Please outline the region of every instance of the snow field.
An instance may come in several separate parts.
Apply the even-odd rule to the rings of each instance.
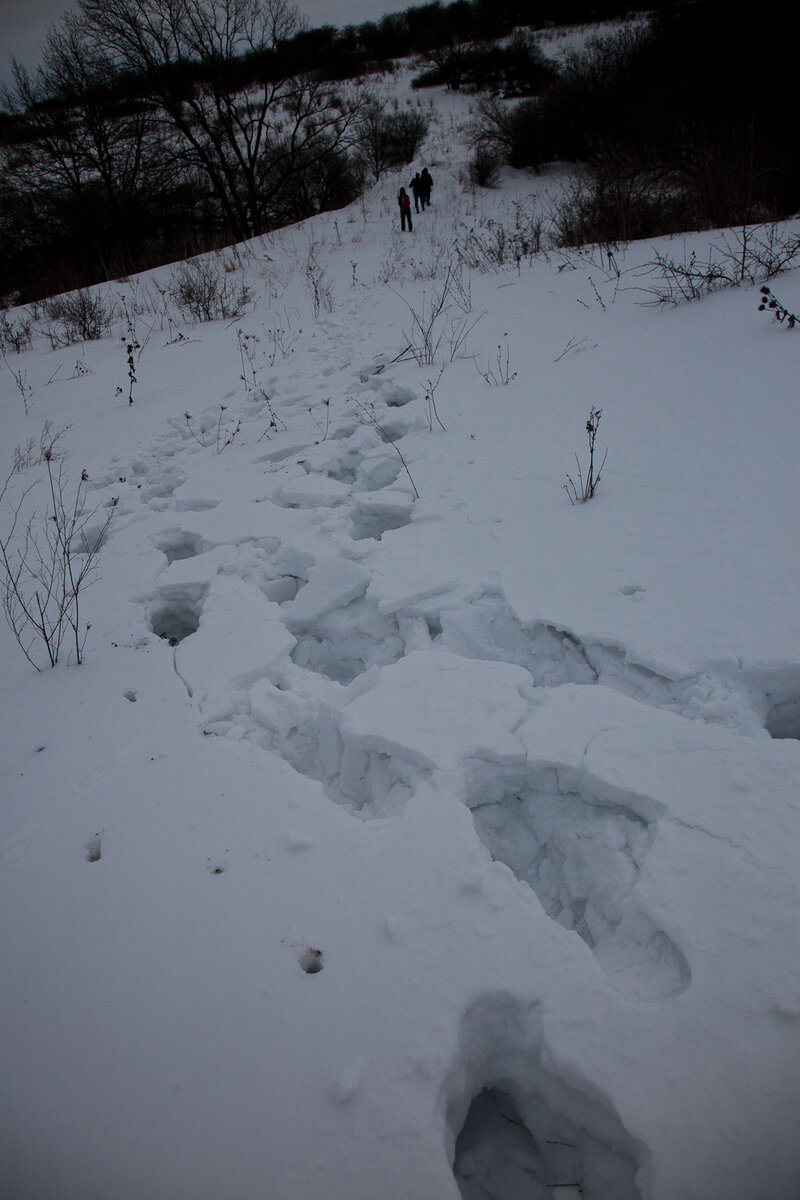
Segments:
[[[548,256],[496,274],[467,273],[473,328],[465,355],[449,360],[446,325],[438,363],[408,361],[409,301],[418,311],[453,257],[453,238],[558,187],[558,171],[537,179],[509,174],[497,195],[463,191],[463,100],[443,96],[426,157],[434,176],[434,203],[409,238],[394,227],[398,177],[384,179],[358,204],[248,246],[243,268],[261,298],[240,322],[188,328],[179,342],[156,329],[142,355],[133,407],[113,396],[124,359],[114,338],[79,349],[92,373],[44,386],[59,360],[65,377],[78,348],[22,356],[36,391],[27,416],[4,373],[4,443],[10,448],[51,420],[66,423],[71,466],[87,468],[96,501],[118,496],[117,515],[85,608],[92,622],[85,666],[34,674],[4,627],[2,864],[4,993],[0,1194],[19,1200],[338,1198],[707,1200],[794,1196],[798,1185],[797,787],[799,682],[795,340],[756,315],[755,290],[740,289],[662,313],[640,306],[651,246],[628,248],[621,285],[594,255]],[[596,500],[572,508],[561,490],[592,403],[604,411],[599,437],[610,453]],[[335,300],[315,317],[301,267],[312,245]],[[237,327],[259,338],[258,386],[240,380]],[[507,343],[515,379],[491,388],[480,372]],[[800,293],[796,271],[779,281],[791,304]],[[436,396],[442,430],[425,400],[442,365]],[[216,430],[241,428],[221,453]]]

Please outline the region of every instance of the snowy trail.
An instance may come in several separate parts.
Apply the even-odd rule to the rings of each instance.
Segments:
[[[419,414],[408,416],[415,393],[392,382],[391,371],[367,365],[337,381],[341,394],[359,393],[378,425],[358,411],[329,418],[323,439],[277,447],[255,459],[268,474],[258,526],[274,524],[263,511],[273,504],[297,514],[296,536],[264,538],[254,526],[235,543],[218,543],[214,534],[221,516],[216,499],[181,499],[191,470],[176,464],[141,483],[145,505],[193,514],[190,529],[171,527],[151,539],[167,560],[148,604],[152,631],[175,644],[175,667],[209,732],[249,738],[324,786],[329,797],[368,820],[396,814],[423,783],[451,792],[474,812],[476,832],[494,860],[506,863],[563,929],[575,930],[596,956],[614,986],[630,999],[652,1001],[676,996],[691,984],[691,969],[680,950],[639,899],[638,880],[667,808],[574,766],[572,744],[562,759],[543,760],[536,730],[548,703],[541,688],[598,688],[603,696],[586,701],[603,711],[612,703],[634,727],[641,722],[640,706],[754,730],[761,724],[746,695],[709,676],[671,681],[626,660],[624,647],[585,644],[574,634],[543,625],[524,628],[496,585],[466,598],[454,581],[444,580],[402,597],[382,596],[370,568],[370,543],[413,520],[415,496],[394,442],[425,426]],[[319,357],[330,364],[338,336],[336,327],[327,332],[330,348]],[[622,706],[605,692],[609,686],[637,702]]]
[[[364,410],[325,413],[324,431],[304,442],[280,433],[252,462],[250,519],[213,491],[203,462],[204,498],[191,476],[195,449],[177,432],[168,472],[142,478],[141,500],[166,522],[159,533],[146,535],[163,558],[147,601],[151,629],[174,644],[175,669],[193,701],[204,732],[255,743],[323,787],[327,798],[378,829],[421,802],[468,807],[479,843],[538,899],[569,959],[578,933],[612,987],[629,1004],[643,1005],[642,1028],[657,1028],[661,1007],[688,993],[684,1016],[671,1015],[691,1041],[710,981],[716,989],[725,963],[714,958],[712,929],[747,924],[747,905],[739,885],[741,860],[776,870],[755,830],[739,845],[725,830],[693,825],[692,802],[676,799],[674,745],[690,748],[680,779],[687,798],[716,779],[721,796],[740,749],[764,724],[747,686],[706,673],[673,681],[627,659],[624,646],[598,642],[548,623],[521,623],[496,582],[475,589],[430,571],[422,587],[385,588],[379,558],[397,530],[430,517],[418,502],[397,451],[425,426],[413,391],[392,381],[392,368],[344,364],[334,382],[338,395],[356,394],[397,446],[391,446]],[[459,1186],[466,1197],[478,1177],[503,1200],[513,1200],[525,1185],[568,1196],[577,1171],[586,1195],[646,1196],[633,1180],[648,1158],[606,1099],[571,1123],[578,1102],[563,1079],[549,1073],[540,1021],[520,1002],[500,993],[474,1002],[462,1019],[462,1064],[445,1087]],[[686,886],[690,847],[699,837],[720,840],[704,847],[702,873],[715,876],[714,901]],[[317,384],[329,386],[339,330],[333,326],[319,356],[327,365]],[[704,906],[706,944],[698,948],[691,933],[697,904]],[[361,1085],[355,1067],[336,1087],[343,1100]],[[321,950],[304,950],[304,971],[325,965]],[[646,1065],[636,1063],[647,1088],[658,1089],[661,1065],[648,1083]],[[647,763],[637,763],[630,747],[648,745]],[[593,1020],[608,1006],[591,993]],[[523,1142],[508,1149],[509,1130]]]

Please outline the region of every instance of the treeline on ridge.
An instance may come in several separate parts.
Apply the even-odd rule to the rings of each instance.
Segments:
[[[427,131],[422,108],[387,109],[369,94],[369,72],[392,69],[392,58],[415,54],[421,59],[415,87],[437,84],[481,92],[480,115],[472,131],[474,182],[490,183],[500,163],[536,169],[556,160],[589,164],[587,172],[556,213],[557,234],[564,243],[612,240],[784,216],[800,207],[800,162],[796,145],[798,109],[790,40],[763,22],[754,24],[715,0],[657,5],[622,32],[594,39],[555,68],[528,31],[544,26],[630,15],[631,4],[569,0],[459,0],[413,7],[355,27],[308,29],[288,0],[79,0],[78,9],[50,29],[35,76],[17,66],[0,115],[0,294],[26,301],[130,273],[226,245],[346,204],[385,169],[413,159]]]

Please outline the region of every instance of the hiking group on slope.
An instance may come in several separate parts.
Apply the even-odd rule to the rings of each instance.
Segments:
[[[409,185],[414,201],[415,212],[423,211],[429,206],[432,187],[432,177],[426,166],[422,171],[416,174]],[[401,231],[408,229],[409,232],[413,231],[413,227],[411,215],[411,203],[410,198],[405,188],[401,187],[398,196],[401,221]]]

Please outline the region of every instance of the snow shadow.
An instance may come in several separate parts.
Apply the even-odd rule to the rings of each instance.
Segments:
[[[557,686],[568,683],[595,683],[599,675],[587,658],[585,649],[573,635],[542,623],[525,627],[498,589],[487,589],[461,608],[442,612],[442,645],[447,649],[466,658],[512,663],[528,670],[537,686]]]
[[[792,698],[772,705],[766,717],[765,728],[773,739],[800,739],[800,699]]]
[[[566,929],[574,931],[589,946],[614,987],[630,1000],[661,1001],[682,993],[689,985],[692,976],[686,959],[664,931],[660,930],[640,905],[634,891],[641,867],[654,840],[650,825],[635,808],[618,799],[613,802],[593,794],[579,778],[569,779],[569,771],[501,771],[483,763],[472,776],[467,802],[472,811],[477,834],[495,860],[502,862],[535,892],[547,914]]]
[[[462,1019],[459,1043],[461,1057],[446,1086],[447,1125],[454,1176],[465,1200],[641,1200],[636,1180],[639,1153],[609,1101],[588,1084],[582,1089],[574,1080],[567,1084],[546,1064],[539,1012],[522,1004],[510,996],[501,994],[474,1001]]]

